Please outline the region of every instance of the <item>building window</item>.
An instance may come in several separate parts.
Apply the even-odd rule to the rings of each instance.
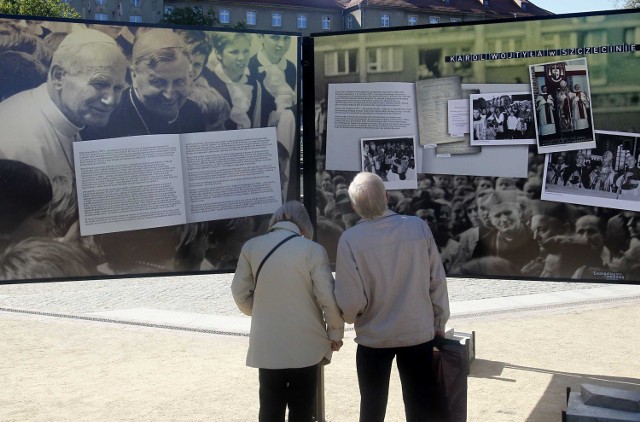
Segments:
[[[443,58],[439,55],[434,57],[435,56],[429,54],[429,50],[422,50],[419,52],[420,56],[420,65],[424,64],[424,68],[432,72],[434,71],[427,66],[430,66],[437,71],[441,65],[454,69],[454,72],[460,72],[461,77],[467,74],[471,75],[472,69],[472,62],[463,62],[441,63]],[[462,56],[471,54],[471,47],[453,47],[445,50],[445,56]],[[451,71],[445,70],[445,73],[451,73]]]
[[[377,48],[372,48],[367,50],[367,71],[370,73],[376,73],[398,71],[402,71],[402,49],[393,47],[381,47]]]
[[[257,18],[257,14],[256,11],[247,11],[246,14],[245,23],[248,25],[256,25]]]
[[[230,22],[230,13],[229,9],[220,9],[219,12],[219,19],[220,23],[225,24],[231,23]]]
[[[380,26],[383,27],[389,27],[390,25],[390,15],[387,13],[382,13],[380,16]]]
[[[487,7],[489,6],[489,0],[484,0],[483,3],[484,6]]]
[[[96,0],[96,4],[99,5],[104,5],[106,4],[106,0]]]
[[[325,76],[332,76],[343,75],[351,73],[356,73],[357,69],[357,50],[354,49],[350,50],[343,50],[324,53],[324,60]]]
[[[132,0],[131,5],[132,3],[132,7],[141,7],[141,0]]]
[[[352,15],[348,15],[346,18],[346,29],[353,29],[353,17]]]
[[[323,30],[327,30],[331,29],[331,17],[329,16],[323,16],[321,22],[321,27]]]
[[[274,12],[273,14],[272,12],[272,26],[275,27],[281,27],[282,25],[282,15],[283,14]]]
[[[409,26],[413,26],[417,25],[418,19],[418,17],[414,15],[410,16],[408,16],[408,24]]]
[[[521,51],[523,48],[525,39],[521,37],[516,37],[509,39],[489,39],[486,41],[488,50],[493,53],[517,51]],[[499,60],[495,61],[490,61],[486,62],[487,67],[497,67],[506,65]],[[518,65],[523,63],[525,59],[517,58],[509,61],[509,65]]]
[[[142,16],[140,15],[130,15],[129,20],[129,22],[136,23],[141,23],[142,21]]]
[[[626,44],[640,44],[640,27],[629,27],[624,29],[624,39]],[[636,52],[631,53],[636,56],[640,56],[640,51],[636,51]]]
[[[300,29],[306,29],[307,27],[307,15],[305,14],[298,14],[297,17],[297,28]]]
[[[99,21],[108,21],[109,19],[109,15],[106,13],[95,13],[94,18]]]
[[[452,18],[451,17],[450,22],[454,23],[455,22],[460,22],[462,21],[461,18]]]
[[[440,18],[436,16],[429,16],[429,24],[438,24],[440,22]]]

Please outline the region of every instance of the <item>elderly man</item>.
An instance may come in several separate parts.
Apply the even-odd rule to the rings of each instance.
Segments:
[[[385,187],[379,176],[364,171],[355,177],[348,189],[353,208],[363,220],[343,233],[338,244],[335,291],[336,300],[346,322],[355,324],[357,351],[356,361],[361,397],[360,422],[383,421],[385,416],[391,367],[396,357],[402,385],[407,421],[428,421],[431,413],[429,379],[432,362],[433,340],[435,336],[443,336],[449,313],[449,304],[445,272],[433,236],[426,223],[418,217],[398,215],[388,210]]]
[[[133,45],[131,70],[132,86],[124,91],[123,100],[112,114],[106,127],[100,130],[92,130],[82,136],[86,139],[112,138],[126,136],[201,132],[205,130],[205,121],[198,106],[192,101],[188,99],[193,81],[191,70],[190,54],[182,37],[169,29],[159,29],[155,28],[144,32],[136,37]]]
[[[36,88],[16,94],[0,104],[0,126],[2,130],[0,145],[0,156],[21,161],[41,169],[51,178],[58,175],[73,175],[74,168],[72,142],[79,140],[79,132],[84,126],[101,127],[106,125],[111,114],[118,103],[125,85],[126,63],[125,57],[113,39],[98,31],[87,29],[74,32],[66,36],[53,56],[46,83]]]

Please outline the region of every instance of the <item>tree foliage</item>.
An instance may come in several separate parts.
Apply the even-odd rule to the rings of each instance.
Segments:
[[[79,13],[71,6],[61,0],[0,0],[0,13],[7,14],[46,17],[77,18],[81,17]]]
[[[640,0],[610,0],[610,2],[614,7],[619,8],[632,9],[636,8],[640,8]]]
[[[170,12],[165,13],[161,23],[192,26],[212,26],[219,22],[214,13],[211,9],[205,14],[201,8],[183,7],[185,8],[175,8]]]
[[[212,27],[220,23],[215,14],[212,10],[208,10],[205,14],[202,9],[202,8],[183,7],[185,8],[175,8],[170,12],[165,13],[161,23],[178,25],[193,26],[199,26]],[[244,29],[246,24],[239,22],[232,26],[232,28],[239,29]]]

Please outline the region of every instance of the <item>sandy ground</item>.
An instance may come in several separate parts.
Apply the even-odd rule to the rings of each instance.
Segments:
[[[0,416],[1,421],[253,421],[257,420],[257,371],[244,366],[247,338],[20,314],[0,312]],[[566,387],[577,389],[581,383],[596,383],[640,390],[640,301],[631,301],[564,310],[554,314],[527,313],[451,321],[457,331],[476,331],[476,358],[471,367],[468,404],[470,421],[558,421],[565,406]],[[326,420],[332,422],[357,422],[359,400],[355,367],[355,343],[349,339],[325,371]],[[386,421],[404,421],[399,381],[394,374]]]

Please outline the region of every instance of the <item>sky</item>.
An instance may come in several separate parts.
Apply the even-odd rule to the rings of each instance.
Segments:
[[[556,14],[561,14],[583,12],[607,10],[616,9],[616,0],[531,0],[531,2],[537,6],[550,11]]]

